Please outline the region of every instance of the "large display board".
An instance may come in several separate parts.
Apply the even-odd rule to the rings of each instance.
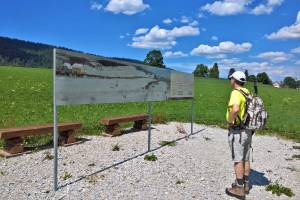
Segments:
[[[58,190],[58,130],[57,126],[58,120],[57,105],[80,104],[107,103],[130,102],[135,102],[148,101],[148,152],[150,152],[151,136],[152,101],[160,101],[170,99],[184,99],[188,98],[192,99],[191,114],[191,135],[193,132],[193,109],[194,111],[193,88],[194,78],[192,74],[183,73],[168,69],[153,67],[139,63],[121,61],[116,59],[109,59],[104,57],[58,49],[54,49],[53,60],[53,88],[54,92],[53,99],[53,135],[54,157],[53,161],[54,165],[53,169],[54,173],[54,191]]]
[[[193,98],[193,76],[190,74],[177,72],[173,70],[148,66],[142,64],[122,61],[114,59],[110,59],[103,57],[57,49],[55,57],[56,61],[56,75],[55,79],[56,83],[56,91],[57,105],[80,104],[107,103],[130,102],[155,101],[160,101],[175,98]]]

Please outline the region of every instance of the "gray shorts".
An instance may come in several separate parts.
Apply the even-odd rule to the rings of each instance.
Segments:
[[[252,138],[252,131],[246,130],[236,130],[230,129],[228,135],[228,139],[231,152],[232,160],[235,162],[248,161],[250,157],[250,153]]]

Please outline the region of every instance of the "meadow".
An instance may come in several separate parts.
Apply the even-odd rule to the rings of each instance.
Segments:
[[[5,128],[51,123],[53,122],[52,107],[52,70],[40,68],[29,68],[2,66],[0,70],[0,129]],[[279,89],[264,85],[259,85],[259,94],[264,100],[269,117],[266,130],[261,132],[261,134],[274,134],[300,142],[300,91],[292,89]],[[99,124],[99,120],[104,117],[117,116],[145,113],[147,112],[147,103],[127,103],[125,104],[106,104],[84,105],[60,106],[58,108],[59,117],[58,118],[59,122],[78,121],[83,122],[83,127],[79,134],[86,135],[99,135],[103,131],[104,127]],[[195,122],[210,125],[214,125],[226,127],[225,115],[228,99],[230,94],[231,88],[227,80],[206,79],[198,78],[195,81]],[[153,107],[154,121],[157,123],[164,123],[170,121],[188,122],[190,119],[190,112],[191,100],[171,100],[170,101],[154,102]],[[44,143],[50,140],[51,135],[27,138],[26,141],[28,145]],[[245,86],[252,90],[253,87],[251,83]]]

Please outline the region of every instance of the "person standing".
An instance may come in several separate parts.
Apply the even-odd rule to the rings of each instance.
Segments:
[[[226,194],[235,197],[239,199],[245,199],[245,194],[249,194],[249,186],[250,164],[249,157],[250,159],[250,151],[253,131],[249,130],[245,130],[243,126],[243,122],[246,112],[246,105],[247,101],[245,95],[250,93],[248,89],[244,88],[244,84],[246,83],[246,77],[244,73],[240,71],[236,71],[231,75],[229,76],[231,87],[232,85],[233,91],[231,92],[230,99],[228,105],[226,117],[228,124],[229,131],[228,135],[228,139],[231,152],[231,156],[234,163],[235,181],[230,188],[226,188]]]

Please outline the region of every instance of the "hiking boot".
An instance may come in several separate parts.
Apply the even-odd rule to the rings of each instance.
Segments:
[[[245,194],[249,194],[250,188],[249,182],[247,181],[245,181],[244,184],[244,190]]]
[[[244,190],[245,194],[249,194],[250,188],[249,181],[245,181],[244,184]],[[232,187],[238,186],[237,185],[236,181],[235,183],[232,183]]]
[[[227,195],[240,199],[244,200],[245,198],[245,193],[244,186],[242,185],[240,186],[235,183],[233,183],[231,188],[226,188],[225,192],[226,192]]]

